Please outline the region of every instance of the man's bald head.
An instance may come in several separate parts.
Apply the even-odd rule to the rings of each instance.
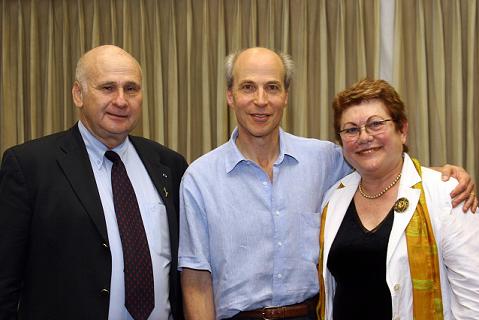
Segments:
[[[141,113],[142,97],[142,80],[141,69],[136,59],[121,48],[111,45],[105,45],[90,50],[80,58],[76,71],[76,79],[72,88],[72,95],[75,106],[79,109],[79,118],[82,123],[98,140],[111,149],[123,142],[131,131],[135,128]]]
[[[283,67],[284,81],[284,88],[289,89],[293,74],[294,70],[294,63],[290,55],[284,53],[271,50],[267,48],[259,47],[253,47],[240,50],[231,54],[226,57],[225,64],[225,75],[228,89],[232,88],[234,80],[234,70],[236,62],[241,55],[245,54],[249,55],[253,54],[272,54],[273,60],[276,56],[279,59]]]
[[[140,74],[142,73],[140,65],[136,59],[130,54],[121,48],[117,46],[113,45],[103,45],[94,48],[85,53],[79,60],[76,67],[75,80],[79,82],[81,86],[83,91],[86,92],[88,87],[87,82],[89,77],[92,72],[95,72],[95,68],[102,64],[106,61],[113,59],[123,59],[132,63],[137,67]]]

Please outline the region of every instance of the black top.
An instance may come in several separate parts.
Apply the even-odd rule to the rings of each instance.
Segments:
[[[384,320],[392,318],[391,294],[386,282],[386,259],[388,242],[394,219],[393,209],[377,227],[370,231],[362,225],[352,200],[332,245],[326,265],[334,277],[337,284],[333,304],[333,320],[352,319]]]

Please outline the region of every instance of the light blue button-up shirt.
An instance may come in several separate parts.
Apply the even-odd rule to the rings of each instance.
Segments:
[[[281,306],[301,302],[317,294],[319,289],[316,265],[318,261],[320,212],[323,195],[337,180],[352,171],[344,161],[340,147],[330,142],[298,137],[280,130],[280,153],[273,166],[272,183],[267,174],[254,162],[245,158],[234,143],[238,134],[235,128],[230,141],[201,157],[191,164],[183,177],[180,196],[180,229],[179,270],[185,267],[194,269],[211,271],[212,276],[214,299],[217,319],[230,317],[243,310],[250,310],[268,306]]]
[[[113,149],[120,157],[125,166],[128,175],[136,195],[149,247],[153,270],[155,306],[148,320],[155,320],[172,319],[169,300],[169,274],[171,259],[171,255],[168,224],[165,207],[139,156],[128,137],[123,143]],[[94,174],[104,212],[112,261],[112,267],[110,293],[109,320],[133,320],[125,306],[124,266],[122,246],[114,208],[111,180],[111,174],[112,162],[105,158],[104,153],[109,149],[98,140],[79,121],[78,126],[82,137],[85,143]]]

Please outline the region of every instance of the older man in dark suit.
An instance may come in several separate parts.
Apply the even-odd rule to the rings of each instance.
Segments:
[[[85,54],[78,62],[75,81],[72,91],[74,102],[79,109],[80,121],[69,130],[18,145],[5,152],[0,171],[0,319],[183,319],[177,270],[178,226],[178,187],[187,164],[181,155],[155,142],[129,135],[135,126],[141,113],[142,95],[142,73],[138,62],[129,54],[120,48],[109,45],[95,48]]]

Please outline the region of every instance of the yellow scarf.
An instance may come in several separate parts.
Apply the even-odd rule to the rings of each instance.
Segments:
[[[405,231],[408,251],[408,256],[412,282],[413,292],[413,314],[415,320],[443,320],[443,311],[438,258],[437,251],[437,247],[426,203],[422,182],[418,182],[413,188],[420,190],[420,197],[414,213]],[[321,219],[320,240],[320,254],[319,258],[318,271],[320,286],[320,298],[317,310],[317,318],[321,320],[325,320],[325,291],[323,273],[324,229],[328,205],[323,210]],[[415,159],[412,160],[417,171],[421,177],[421,168],[420,163]],[[337,189],[344,187],[341,183]]]

